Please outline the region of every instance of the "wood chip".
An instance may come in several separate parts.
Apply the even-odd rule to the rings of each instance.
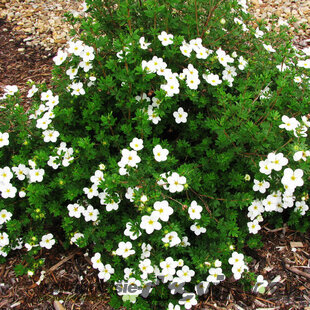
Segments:
[[[303,243],[301,242],[290,242],[290,246],[293,248],[304,247]]]
[[[54,305],[55,310],[66,310],[59,301],[55,300],[53,305]]]

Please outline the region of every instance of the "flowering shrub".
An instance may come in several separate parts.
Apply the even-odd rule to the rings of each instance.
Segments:
[[[24,114],[17,88],[8,85],[2,99],[0,131],[0,192],[0,253],[4,258],[11,250],[25,248],[28,267],[18,266],[17,273],[30,272],[44,262],[33,259],[41,248],[49,249],[59,241],[65,248],[72,244],[92,251],[92,265],[98,272],[98,278],[111,284],[111,302],[116,307],[123,304],[134,309],[148,309],[152,306],[167,304],[168,309],[188,309],[197,304],[199,296],[207,293],[209,286],[218,284],[227,277],[243,278],[248,270],[246,263],[249,259],[240,253],[245,246],[255,247],[260,245],[259,230],[264,220],[279,226],[284,220],[302,230],[309,228],[309,221],[300,221],[308,209],[309,155],[307,140],[309,101],[309,50],[299,51],[292,46],[286,33],[287,27],[283,24],[278,35],[262,24],[257,25],[248,13],[245,1],[184,1],[131,0],[115,3],[99,0],[89,0],[85,6],[88,16],[81,23],[81,31],[54,57],[53,88],[48,90],[44,85],[32,85],[27,96],[32,98],[32,108]],[[68,15],[70,21],[75,24],[79,18]]]

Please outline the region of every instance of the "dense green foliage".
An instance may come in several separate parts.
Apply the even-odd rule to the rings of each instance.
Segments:
[[[194,292],[194,286],[201,281],[219,283],[221,279],[209,280],[214,268],[228,276],[237,275],[229,262],[234,248],[241,252],[244,246],[255,247],[260,246],[259,223],[264,219],[272,225],[281,225],[285,221],[303,231],[310,227],[305,217],[309,170],[307,131],[309,122],[306,116],[309,111],[309,79],[306,75],[310,64],[303,53],[293,48],[284,25],[279,34],[266,29],[264,24],[257,25],[241,1],[180,1],[142,0],[112,1],[88,0],[87,18],[81,20],[68,14],[68,20],[82,24],[66,52],[61,50],[55,58],[52,93],[42,84],[33,95],[33,107],[25,114],[20,106],[20,94],[6,94],[2,101],[0,133],[9,133],[9,144],[0,148],[1,167],[16,167],[23,163],[24,178],[2,179],[2,196],[0,209],[11,213],[12,217],[0,226],[3,240],[1,251],[4,257],[17,243],[16,239],[34,246],[25,254],[30,266],[16,269],[21,273],[39,265],[32,257],[43,247],[49,248],[40,238],[49,233],[54,234],[48,243],[60,241],[66,247],[73,243],[97,253],[94,265],[102,273],[104,263],[113,283],[124,279],[124,268],[134,268],[130,281],[153,282],[163,269],[161,263],[170,257],[196,272],[189,281],[178,273],[178,278],[186,282],[185,291]],[[155,287],[147,299],[123,296],[124,304],[135,309],[147,309],[164,301],[176,304],[183,296],[170,294],[167,281],[172,282],[176,275],[167,273],[164,280]],[[145,248],[147,244],[152,246],[149,257],[153,270],[145,276],[140,265],[147,256]],[[166,220],[159,217],[156,206],[165,206],[166,201],[172,209]],[[259,201],[264,210],[257,213],[247,210],[253,201]],[[81,216],[69,215],[68,206],[85,209]],[[266,197],[277,192],[275,206],[268,209]],[[255,188],[254,180],[270,183],[266,191]],[[133,232],[142,233],[137,239],[124,233],[128,222]],[[129,247],[122,252],[120,242],[131,242],[133,253]],[[297,151],[303,151],[301,160],[292,160]],[[285,165],[297,173],[292,180],[289,170],[283,171]],[[147,231],[151,221],[157,222],[157,228]],[[8,182],[13,184],[9,191],[8,198],[4,195]],[[113,296],[113,306],[121,306],[120,300]],[[76,241],[71,239],[75,233],[84,234]],[[288,162],[280,156],[275,159],[272,154],[283,153]],[[301,212],[293,212],[292,206],[301,206]],[[25,197],[18,197],[16,190],[25,192]],[[199,235],[195,231],[202,227],[207,230]],[[192,305],[185,300],[183,304],[187,309]]]

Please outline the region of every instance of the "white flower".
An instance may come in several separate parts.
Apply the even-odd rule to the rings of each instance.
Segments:
[[[211,282],[216,285],[220,283],[220,281],[224,280],[225,278],[225,277],[222,272],[222,269],[220,268],[210,268],[209,271],[209,276],[207,277],[207,281],[210,282]]]
[[[138,233],[135,231],[130,230],[132,229],[133,224],[129,222],[126,223],[126,228],[124,232],[125,237],[126,236],[129,236],[131,240],[135,240],[140,236],[141,236],[142,233],[139,230]]]
[[[161,239],[164,243],[168,243],[170,247],[172,247],[178,245],[181,241],[181,240],[178,236],[177,232],[173,231],[169,233],[168,233]]]
[[[195,286],[195,290],[196,294],[200,296],[203,295],[207,294],[209,290],[210,282],[204,281],[202,281],[196,285]]]
[[[138,189],[140,188],[136,187],[134,189],[130,187],[128,187],[125,196],[129,201],[130,199],[130,202],[134,202],[135,192],[136,191],[140,190]]]
[[[158,38],[161,42],[163,46],[165,46],[169,45],[173,43],[173,36],[172,34],[168,34],[164,31],[163,30],[159,36],[158,34]]]
[[[253,201],[251,205],[248,208],[248,210],[252,216],[251,220],[252,219],[253,219],[260,214],[264,212],[264,208],[262,202],[258,200],[254,200],[256,201]]]
[[[50,232],[49,234],[44,235],[41,240],[39,244],[42,248],[51,249],[54,244],[55,244],[55,239],[54,241],[53,236]]]
[[[304,183],[302,178],[303,174],[303,170],[299,169],[296,169],[294,172],[291,168],[287,168],[284,170],[284,174],[281,180],[281,183],[289,188],[294,190],[296,186],[302,186]]]
[[[84,46],[84,48],[80,55],[83,59],[84,62],[88,62],[94,59],[95,57],[94,52],[94,48],[90,46]]]
[[[96,221],[97,221],[98,216],[99,212],[96,208],[95,210],[92,205],[88,205],[87,209],[84,209],[82,212],[82,213],[84,217],[86,222],[91,221],[95,222]]]
[[[9,238],[7,233],[3,232],[4,233],[0,233],[0,247],[3,247],[9,244]]]
[[[9,167],[7,166],[3,168],[0,168],[0,184],[1,182],[5,184],[11,183],[10,182],[11,178],[12,180],[13,175]]]
[[[104,269],[104,266],[101,260],[101,254],[97,252],[91,259],[92,265],[94,269],[98,269],[100,270]]]
[[[268,285],[268,281],[264,280],[263,276],[261,275],[260,274],[257,278],[256,283],[253,289],[253,290],[255,293],[260,291],[260,288],[264,287],[265,289]]]
[[[88,199],[92,199],[94,196],[98,196],[99,195],[98,190],[98,186],[95,184],[94,184],[89,188],[83,188],[84,193],[87,195]]]
[[[94,175],[92,176],[91,176],[90,180],[93,184],[98,186],[98,184],[99,186],[101,182],[105,180],[104,177],[103,172],[100,170],[96,170]]]
[[[16,194],[17,190],[15,187],[13,187],[11,183],[4,183],[1,188],[0,191],[1,189],[1,194],[2,198],[6,199],[9,198],[14,198]]]
[[[47,130],[43,131],[44,138],[44,142],[51,142],[55,143],[56,142],[59,135],[59,132],[55,130]]]
[[[228,63],[233,63],[234,61],[234,59],[224,51],[220,48],[216,51],[216,52],[218,60],[224,67],[226,67]]]
[[[185,235],[182,239],[181,244],[180,242],[179,246],[184,247],[190,246],[190,243],[188,241],[188,237],[186,236]]]
[[[146,259],[143,260],[139,262],[139,265],[138,265],[142,273],[145,277],[146,278],[148,274],[153,273],[154,269],[152,265],[151,264],[151,260],[146,258]]]
[[[150,251],[152,250],[152,246],[150,244],[146,244],[144,242],[141,246],[142,251],[141,258],[142,259],[144,259],[151,256],[149,255],[151,254]]]
[[[255,35],[256,38],[261,38],[264,34],[263,30],[262,32],[257,26],[254,36]]]
[[[199,51],[199,49],[203,47],[202,43],[202,39],[200,38],[195,38],[197,39],[192,39],[189,43],[189,44],[195,52]]]
[[[189,293],[187,292],[182,294],[182,299],[178,301],[180,305],[184,305],[185,309],[191,309],[192,307],[193,306],[197,304],[197,299],[196,301],[195,294],[193,293]]]
[[[139,40],[140,48],[143,49],[147,49],[150,44],[151,46],[151,43],[147,43],[145,42],[145,38],[143,37],[142,36]]]
[[[72,53],[77,56],[81,56],[82,53],[84,48],[84,43],[81,41],[79,40],[75,42],[71,41],[70,40],[69,45],[68,52],[71,53]]]
[[[244,255],[242,253],[238,253],[235,251],[234,251],[228,261],[229,263],[229,264],[233,265],[238,264],[241,262],[243,263],[244,261]]]
[[[306,59],[308,60],[299,60],[297,64],[298,67],[309,68],[310,68],[310,59]]]
[[[240,70],[244,70],[244,69],[247,65],[248,64],[246,60],[241,56],[239,58],[239,63],[238,67]]]
[[[0,131],[0,148],[4,146],[9,145],[9,133],[1,133]]]
[[[177,262],[172,259],[174,258],[170,257],[167,257],[165,260],[165,261],[160,262],[160,266],[162,269],[162,274],[168,274],[173,276],[175,274],[177,266]]]
[[[31,169],[30,171],[29,169],[29,174],[30,182],[42,182],[43,178],[43,176],[45,173],[44,169]]]
[[[295,118],[289,118],[288,116],[284,115],[282,117],[282,121],[284,124],[279,125],[279,128],[283,128],[289,131],[296,129],[300,124]]]
[[[34,84],[28,92],[27,97],[30,98],[38,91],[38,89]]]
[[[113,274],[115,270],[114,271],[114,267],[113,269],[110,264],[105,264],[107,265],[102,265],[104,266],[99,269],[100,273],[99,271],[98,276],[99,279],[103,279],[104,281],[105,282],[109,280],[111,275],[112,274]]]
[[[85,209],[84,208],[84,207],[76,203],[74,204],[69,204],[67,207],[67,208],[69,212],[69,216],[72,217],[80,218],[81,215]]]
[[[168,201],[164,200],[162,201],[156,201],[154,204],[154,208],[159,214],[159,219],[165,222],[167,222],[168,221],[170,216],[173,212],[173,210],[169,205]]]
[[[129,242],[120,242],[118,245],[118,249],[116,250],[116,254],[125,258],[129,257],[131,255],[135,254],[135,250],[132,249],[132,243],[128,241]]]
[[[276,51],[271,45],[263,44],[264,48],[269,52],[276,52]]]
[[[148,201],[148,200],[147,196],[143,194],[140,198],[140,202],[143,204]]]
[[[217,268],[222,266],[222,262],[218,259],[216,259],[214,263],[214,266]]]
[[[158,123],[161,119],[158,115],[157,109],[154,109],[154,107],[150,105],[149,107],[148,105],[148,111],[147,109],[148,116],[148,120],[150,120],[154,123],[152,124],[158,124]]]
[[[174,172],[167,178],[167,180],[169,184],[169,190],[171,193],[180,192],[184,189],[184,184],[186,184],[186,179],[184,176],[180,176],[178,173]]]
[[[192,47],[188,44],[185,43],[184,45],[184,42],[182,46],[180,46],[180,50],[183,55],[187,57],[190,57],[192,51]]]
[[[247,225],[249,229],[249,232],[254,234],[258,234],[257,233],[261,228],[261,227],[258,222],[259,221],[255,220],[252,222],[248,222]]]
[[[141,139],[139,139],[135,137],[130,144],[130,146],[133,150],[138,151],[142,149],[143,147],[143,140]]]
[[[300,211],[301,213],[301,215],[305,215],[305,212],[308,211],[309,207],[308,206],[305,202],[306,201],[296,201],[295,206],[296,206],[294,210],[295,212]]]
[[[246,265],[245,266],[244,262],[241,262],[236,264],[232,267],[232,271],[234,275],[234,277],[237,281],[238,280],[242,277],[241,276],[245,269],[248,269]]]
[[[36,127],[41,129],[45,130],[47,129],[49,124],[50,124],[52,120],[49,118],[41,117],[43,118],[38,119],[36,123]]]
[[[265,174],[267,175],[271,174],[272,170],[272,164],[267,158],[265,161],[261,161],[259,162],[260,170],[259,170],[260,172]]]
[[[276,68],[281,72],[285,71],[286,70],[290,68],[284,63],[282,63],[276,66]]]
[[[166,96],[171,97],[174,95],[179,93],[179,83],[177,79],[175,79],[177,78],[169,80],[167,84],[162,84],[161,87],[166,93]]]
[[[4,87],[4,89],[5,95],[9,95],[13,96],[17,91],[18,93],[18,87],[15,85],[8,85]]]
[[[142,216],[142,220],[140,224],[141,229],[145,229],[147,234],[151,234],[154,230],[160,230],[162,226],[161,223],[158,222],[160,215],[158,211],[153,211],[150,216],[146,215]]]
[[[85,71],[83,72],[87,72],[93,68],[93,66],[91,62],[89,61],[83,61],[79,63],[79,67],[80,67]],[[91,79],[93,79],[93,77],[90,77],[90,79],[91,81],[87,84],[89,87],[95,84],[93,82]]]
[[[253,190],[255,191],[259,191],[261,193],[265,193],[267,188],[271,187],[270,186],[270,183],[264,180],[263,181],[259,181],[255,179],[254,180]]]
[[[70,86],[71,90],[72,88],[73,90],[71,93],[71,95],[83,95],[85,94],[85,90],[83,88],[83,84],[82,82],[78,82],[76,83],[72,83]]]
[[[186,82],[187,86],[191,89],[197,90],[195,89],[197,89],[199,84],[200,84],[200,79],[196,76],[192,77],[187,77]]]
[[[203,208],[199,205],[198,205],[196,201],[192,201],[192,202],[189,208],[188,207],[188,212],[190,217],[192,220],[196,219],[200,219],[201,217],[201,213]]]
[[[40,97],[41,101],[48,101],[52,96],[53,98],[53,94],[51,90],[49,90],[45,92],[42,92]]]
[[[183,294],[184,292],[184,287],[185,283],[182,279],[178,277],[174,277],[171,282],[168,286],[169,290],[170,288],[170,293],[174,295],[175,294]]]
[[[306,47],[308,48],[305,48],[302,50],[304,54],[305,52],[306,56],[310,56],[310,47]]]
[[[170,152],[166,149],[163,149],[160,145],[156,145],[153,149],[153,151],[154,157],[157,162],[165,161],[167,160],[167,156],[169,153]]]
[[[59,49],[56,56],[53,59],[54,62],[56,66],[58,66],[62,64],[66,59],[68,55],[67,52],[65,52],[60,49]]]
[[[284,157],[283,153],[279,153],[277,154],[273,153],[269,153],[267,158],[271,164],[271,168],[277,171],[279,171],[283,168],[282,167],[288,164],[288,159]]]
[[[84,234],[80,233],[75,233],[74,235],[70,240],[71,244],[73,243],[77,244],[78,239],[83,238],[84,238]]]
[[[196,222],[192,225],[191,224],[190,230],[192,230],[197,236],[201,234],[201,233],[205,233],[206,232],[206,228],[202,227]]]
[[[196,58],[199,59],[207,59],[207,57],[211,54],[212,54],[213,51],[208,49],[204,47],[202,47],[197,50],[196,51]]]
[[[0,225],[1,225],[7,222],[11,219],[12,215],[13,214],[5,209],[4,209],[0,211]]]
[[[113,210],[118,210],[119,206],[120,199],[118,202],[117,202],[112,199],[109,203],[106,204],[106,208],[107,212],[109,212]]]
[[[199,73],[197,69],[196,70],[192,64],[189,64],[187,68],[183,69],[183,73],[186,77],[187,78],[197,78],[199,77]]]
[[[19,193],[19,197],[22,198],[24,198],[26,196],[26,192],[24,191],[20,191]]]
[[[216,86],[222,83],[222,81],[220,80],[218,75],[216,74],[207,74],[209,75],[203,74],[202,76],[206,81],[208,83],[212,85],[212,86]]]
[[[46,112],[49,113],[49,118],[53,118],[54,116],[52,111],[51,110],[52,109],[57,105],[58,105],[59,101],[59,96],[57,95],[55,96],[51,96],[50,99],[46,102],[46,106],[50,109],[50,111]]]
[[[301,160],[302,158],[305,162],[306,161],[308,156],[310,156],[310,151],[299,151],[295,153],[293,157],[294,160],[297,161]]]
[[[131,167],[135,167],[141,160],[142,159],[138,156],[136,151],[134,150],[130,151],[126,149],[124,149],[120,152],[122,153],[122,157],[121,161],[118,165],[121,167],[125,167],[127,165]]]
[[[48,160],[47,165],[53,168],[53,169],[57,169],[58,168],[60,164],[57,164],[56,161],[60,158],[57,156],[49,156],[49,162]]]

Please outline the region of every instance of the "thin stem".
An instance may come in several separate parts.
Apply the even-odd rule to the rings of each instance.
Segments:
[[[203,39],[205,35],[205,29],[206,29],[211,18],[213,14],[213,13],[217,8],[224,0],[220,0],[217,4],[215,4],[209,12],[208,17],[204,25],[203,26],[202,32],[201,39]]]
[[[188,208],[188,206],[183,204],[175,199],[169,196],[165,195],[162,193],[161,194],[163,198],[167,198],[181,205],[183,210],[187,208]]]
[[[196,20],[197,34],[199,38],[199,32],[198,17],[198,13],[197,4],[197,0],[195,0],[195,16]]]
[[[196,195],[197,195],[200,200],[201,200],[209,214],[210,214],[211,218],[213,218],[218,224],[218,220],[214,217],[213,216],[211,211],[206,203],[206,202],[200,197],[205,195],[198,194],[197,192],[196,192],[191,188],[189,189]]]

